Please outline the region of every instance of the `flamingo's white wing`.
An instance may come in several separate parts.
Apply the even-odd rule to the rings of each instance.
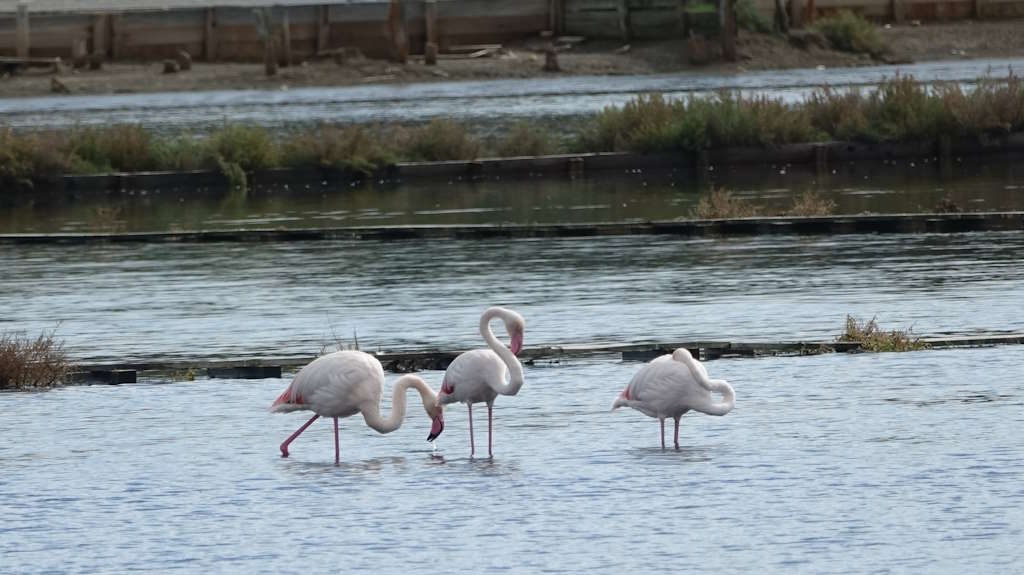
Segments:
[[[354,414],[366,403],[379,404],[384,377],[382,366],[376,358],[362,352],[345,350],[320,357],[303,368],[296,376],[292,384],[293,396],[299,401],[307,405],[316,412],[340,417]]]

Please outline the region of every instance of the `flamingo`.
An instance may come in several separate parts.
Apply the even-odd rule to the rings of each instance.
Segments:
[[[471,448],[471,458],[475,453],[472,419],[472,404],[482,402],[486,403],[488,410],[488,456],[493,457],[492,444],[493,404],[497,395],[516,395],[524,383],[522,367],[516,356],[522,349],[525,320],[521,315],[514,311],[500,307],[490,307],[480,317],[479,331],[490,348],[467,351],[457,356],[446,370],[438,399],[439,406],[459,402],[466,403],[469,411],[469,425]],[[510,339],[510,346],[506,347],[495,337],[490,328],[490,321],[496,318],[502,319]],[[510,377],[506,383],[506,374]]]
[[[692,409],[711,415],[722,416],[733,410],[735,399],[734,389],[724,380],[709,379],[706,369],[699,361],[695,360],[687,349],[679,348],[672,353],[657,357],[641,369],[613,403],[612,410],[622,407],[631,407],[651,417],[659,419],[661,424],[661,445],[665,449],[664,426],[666,416],[675,420],[675,449],[679,448],[679,426],[681,416]],[[712,400],[712,392],[722,393],[724,400],[717,402]]]
[[[381,363],[374,357],[361,351],[343,350],[319,357],[301,369],[286,390],[275,400],[270,408],[272,412],[312,411],[316,414],[280,445],[282,457],[289,457],[288,446],[320,416],[334,418],[335,464],[340,464],[338,436],[338,419],[361,413],[367,425],[383,435],[396,430],[402,425],[406,407],[406,392],[411,386],[419,391],[425,409],[433,421],[428,441],[433,441],[444,429],[443,410],[437,403],[437,396],[421,378],[410,373],[394,381],[391,416],[386,419],[382,418],[379,405],[385,377]]]

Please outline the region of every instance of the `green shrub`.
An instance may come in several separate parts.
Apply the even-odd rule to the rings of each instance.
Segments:
[[[838,14],[818,20],[811,27],[823,35],[834,49],[848,52],[868,54],[877,58],[886,52],[886,47],[876,27],[859,15],[847,10],[842,10]]]
[[[249,126],[234,124],[228,124],[209,135],[205,140],[208,156],[229,164],[235,164],[247,171],[272,168],[278,164],[278,150],[266,129],[256,126]]]
[[[152,133],[139,125],[128,124],[105,127],[90,127],[73,129],[66,140],[67,151],[74,157],[74,169],[79,172],[134,172],[160,169],[160,160],[154,141]]]
[[[462,125],[451,120],[443,119],[436,119],[423,126],[407,130],[400,130],[396,132],[396,138],[401,142],[399,148],[403,158],[414,161],[470,160],[478,157],[481,147],[479,141],[470,135]]]
[[[737,26],[741,29],[751,32],[765,34],[773,32],[773,28],[772,23],[759,12],[757,10],[753,0],[737,0],[734,4],[734,9]]]
[[[395,152],[385,145],[379,132],[374,132],[363,126],[322,126],[312,133],[304,132],[288,138],[281,146],[282,164],[289,166],[303,166],[341,168],[368,173],[395,162]]]
[[[525,122],[519,122],[510,128],[498,142],[495,148],[496,154],[502,157],[531,156],[549,155],[557,152],[558,146],[550,133],[544,128]]]

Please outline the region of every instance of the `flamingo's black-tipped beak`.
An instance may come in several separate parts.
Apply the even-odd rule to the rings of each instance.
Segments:
[[[431,429],[427,439],[428,442],[432,442],[443,432],[444,428],[444,422],[443,411],[440,414],[433,418],[433,421]]]
[[[518,331],[512,335],[510,344],[510,348],[513,354],[517,355],[521,352],[523,345],[523,333],[520,331]]]

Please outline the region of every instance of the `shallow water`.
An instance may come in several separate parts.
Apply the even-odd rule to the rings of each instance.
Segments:
[[[303,414],[271,415],[265,410],[287,380],[241,381],[209,380],[163,385],[74,387],[45,393],[0,394],[0,435],[6,438],[0,456],[0,549],[8,572],[321,572],[331,570],[408,573],[411,568],[442,572],[620,572],[662,566],[698,566],[717,573],[782,572],[1013,572],[1024,559],[1019,543],[1024,525],[1024,449],[1018,435],[1024,420],[1024,347],[708,362],[712,376],[728,378],[737,389],[737,408],[722,419],[693,413],[683,417],[680,451],[659,449],[657,422],[634,411],[607,412],[611,402],[639,366],[610,358],[526,368],[527,384],[517,398],[500,397],[495,408],[495,460],[468,459],[466,408],[450,408],[436,454],[425,441],[430,420],[415,406],[405,427],[390,435],[377,436],[356,419],[342,420],[342,466],[334,467],[331,425],[320,420],[293,444],[290,459],[279,458],[276,445],[305,420]],[[476,413],[477,447],[486,448],[484,409]],[[425,376],[436,389],[441,373],[429,371]]]
[[[867,320],[876,314],[885,329],[912,327],[919,334],[1024,331],[1024,265],[1024,233],[1006,232],[941,235],[898,235],[786,236],[702,239],[651,236],[524,240],[336,241],[285,243],[116,245],[0,245],[0,330],[24,330],[31,335],[55,327],[74,358],[114,361],[151,358],[193,358],[197,356],[312,355],[341,341],[351,345],[355,331],[363,350],[476,347],[481,343],[476,324],[486,306],[501,303],[519,309],[527,317],[526,345],[639,341],[832,339],[842,331],[847,312]]]

